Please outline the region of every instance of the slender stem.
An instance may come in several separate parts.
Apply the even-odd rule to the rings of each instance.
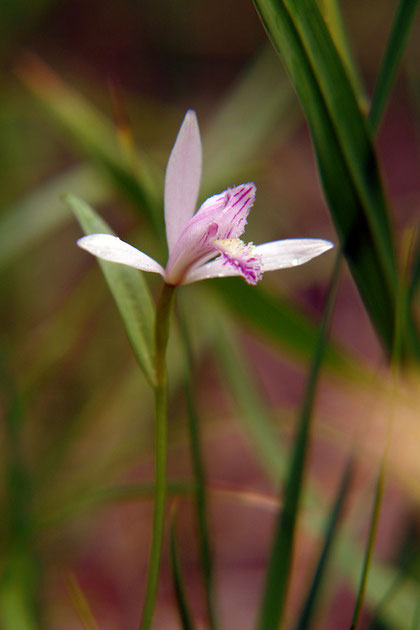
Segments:
[[[174,298],[175,286],[165,284],[162,289],[157,306],[155,333],[155,379],[155,420],[156,424],[155,433],[155,497],[152,540],[150,552],[149,565],[146,590],[140,626],[140,630],[148,630],[151,626],[155,607],[159,575],[164,528],[165,506],[167,489],[166,470],[167,446],[167,377],[165,356],[169,332],[169,326]]]

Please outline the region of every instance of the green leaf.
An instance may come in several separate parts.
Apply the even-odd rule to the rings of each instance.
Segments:
[[[351,457],[345,468],[328,521],[325,533],[324,543],[304,605],[295,630],[307,630],[315,612],[315,608],[320,594],[331,553],[344,503],[354,474],[354,462]]]
[[[395,319],[396,265],[385,200],[376,159],[366,121],[360,110],[350,82],[318,8],[313,0],[253,0],[258,12],[275,48],[281,56],[298,92],[310,126],[318,161],[321,178],[332,216],[352,273],[374,325],[387,350],[391,353]]]
[[[177,546],[175,526],[175,515],[173,511],[171,516],[170,533],[170,546],[172,566],[172,575],[174,584],[176,601],[181,623],[183,630],[194,630],[194,625],[186,596],[186,591]]]
[[[341,56],[344,65],[351,81],[359,102],[361,106],[366,106],[367,99],[360,74],[357,69],[349,43],[343,19],[339,0],[317,0],[325,21],[328,27],[337,50]]]
[[[389,98],[390,92],[409,33],[419,2],[419,0],[400,0],[398,8],[393,24],[384,58],[376,84],[369,116],[369,120],[372,130],[375,130],[378,126],[386,104]]]
[[[126,266],[98,260],[108,285],[116,303],[125,327],[129,339],[139,364],[150,384],[154,384],[155,377],[154,372],[154,344],[153,340],[154,320],[154,309],[149,290],[141,272]],[[78,198],[68,194],[64,199],[75,215],[85,234],[100,233],[112,233],[112,231],[99,215],[86,203]]]
[[[304,471],[307,455],[311,423],[319,374],[326,345],[327,332],[334,305],[342,257],[340,252],[337,257],[330,285],[314,355],[303,399],[295,443],[291,455],[286,476],[283,504],[280,509],[275,527],[274,534],[263,593],[258,626],[259,630],[277,630],[283,618],[284,610],[290,578],[296,527],[304,479]]]

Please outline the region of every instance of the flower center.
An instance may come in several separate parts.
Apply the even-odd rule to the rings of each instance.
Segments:
[[[218,239],[211,242],[217,251],[219,251],[225,263],[235,267],[249,284],[256,285],[261,278],[263,273],[263,269],[261,257],[257,254],[255,246],[251,243],[247,244],[238,238],[229,238],[227,239]]]

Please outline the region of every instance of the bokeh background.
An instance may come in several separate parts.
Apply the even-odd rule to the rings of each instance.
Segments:
[[[142,599],[151,526],[153,462],[153,399],[131,350],[116,309],[96,262],[74,245],[82,232],[61,197],[72,192],[91,202],[119,235],[165,261],[164,236],[151,229],[142,203],[116,175],[107,161],[109,155],[133,176],[144,166],[134,147],[147,155],[152,185],[161,186],[165,164],[186,109],[197,110],[204,143],[204,197],[245,181],[257,182],[257,200],[248,222],[247,239],[259,242],[286,237],[317,237],[337,240],[321,190],[308,129],[292,87],[270,46],[251,2],[194,0],[11,1],[1,1],[0,216],[1,501],[1,619],[20,619],[15,628],[80,629],[81,589],[101,630],[128,630],[137,626]],[[301,401],[311,352],[301,343],[271,333],[269,324],[242,316],[228,300],[230,283],[212,289],[209,282],[181,289],[178,304],[189,322],[195,363],[194,377],[208,478],[215,560],[216,590],[222,628],[252,628],[256,617],[280,482]],[[318,521],[325,516],[350,449],[358,452],[358,467],[345,512],[346,537],[362,550],[387,420],[394,418],[393,438],[375,555],[377,562],[363,622],[377,628],[399,627],[397,621],[372,621],[374,606],[398,574],[415,582],[420,570],[418,556],[420,477],[419,460],[419,375],[407,374],[402,391],[391,397],[387,362],[347,269],[342,271],[331,334],[342,359],[327,362],[320,386],[307,479],[308,493],[298,538],[288,616],[291,628],[304,595],[320,543]],[[417,20],[377,143],[389,197],[396,242],[402,244],[418,222],[420,199],[419,162],[420,26]],[[197,627],[204,627],[204,606],[189,486],[191,475],[183,384],[184,359],[179,331],[175,325],[170,348],[170,477],[178,511],[177,525],[184,572]],[[387,0],[343,0],[342,9],[351,44],[370,95],[380,64],[397,3]],[[332,251],[305,267],[266,275],[261,286],[270,299],[291,302],[309,327],[319,323],[334,258]],[[346,544],[337,548],[317,620],[319,629],[348,628],[361,557]],[[166,544],[155,628],[179,628]],[[258,440],[259,430],[248,417],[253,396],[278,445],[278,464],[270,464]],[[239,384],[229,361],[238,358]],[[147,278],[155,296],[160,280]],[[251,288],[242,298],[252,304]]]

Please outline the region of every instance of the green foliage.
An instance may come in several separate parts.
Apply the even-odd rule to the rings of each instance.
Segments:
[[[141,272],[125,266],[106,262],[100,260],[99,263],[111,292],[117,305],[129,339],[140,366],[149,382],[153,384],[155,379],[154,368],[154,348],[153,341],[154,309],[150,294]],[[112,233],[109,227],[96,213],[90,206],[83,201],[71,195],[67,195],[65,199],[79,222],[85,234],[100,233]]]

